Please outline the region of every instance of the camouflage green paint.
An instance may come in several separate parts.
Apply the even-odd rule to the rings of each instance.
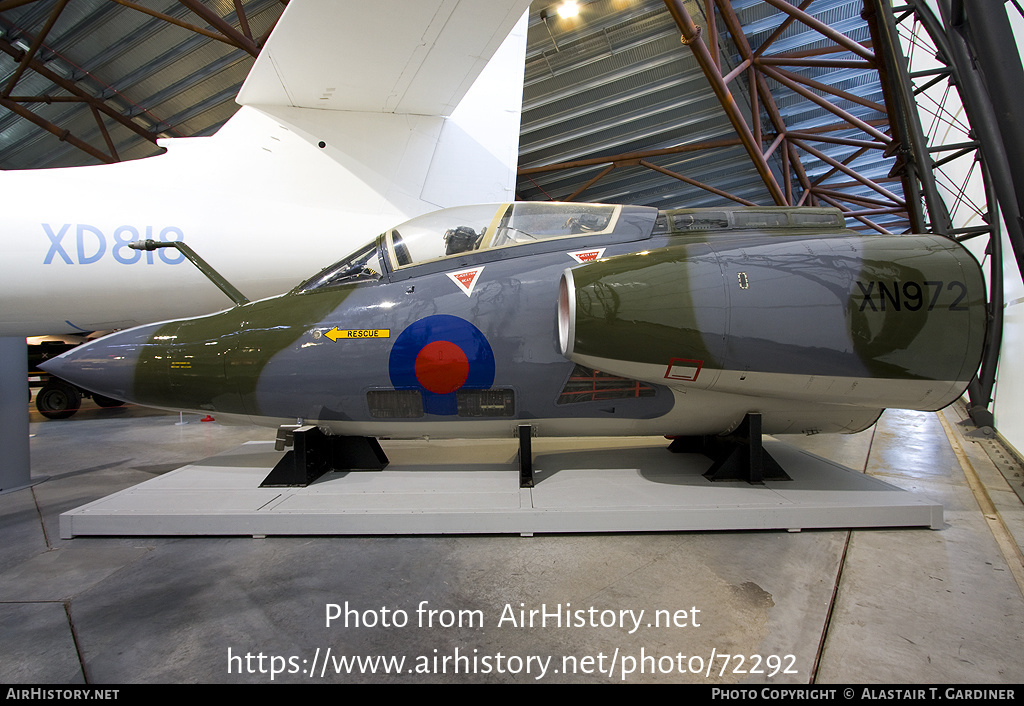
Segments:
[[[704,242],[679,247],[658,249],[647,254],[633,254],[620,256],[574,269],[576,288],[576,353],[614,359],[661,364],[676,356],[704,360],[706,365],[717,367],[718,357],[723,351],[725,319],[722,307],[709,306],[709,297],[720,299],[722,275],[713,252]],[[642,293],[647,287],[638,283],[672,282],[671,292],[659,291],[649,297]]]
[[[133,399],[139,402],[159,401],[160,406],[190,409],[208,409],[227,413],[261,415],[256,400],[256,387],[263,368],[274,355],[291,345],[345,301],[356,285],[351,285],[277,297],[243,305],[212,315],[169,323],[158,329],[140,352],[135,372]]]
[[[985,322],[984,280],[976,262],[959,244],[938,236],[875,236],[785,237],[753,234],[742,237],[723,236],[710,244],[690,242],[591,263],[573,270],[576,287],[576,354],[616,360],[667,365],[672,358],[701,359],[705,368],[891,379],[970,380],[980,358]],[[967,336],[949,336],[953,328],[967,331]]]
[[[986,303],[984,278],[979,266],[966,249],[941,236],[866,238],[861,270],[851,290],[847,306],[848,325],[855,350],[863,363],[875,377],[969,381],[979,366],[986,325]],[[956,355],[950,346],[952,330],[964,333],[963,355]]]

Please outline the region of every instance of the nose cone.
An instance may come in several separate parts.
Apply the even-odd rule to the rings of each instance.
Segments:
[[[97,340],[77,347],[40,365],[40,368],[53,375],[94,393],[121,400],[137,402],[134,389],[134,382],[140,353],[151,340],[159,324],[137,327],[109,335]]]

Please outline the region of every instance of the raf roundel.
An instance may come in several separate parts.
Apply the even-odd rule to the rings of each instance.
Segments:
[[[414,370],[417,381],[430,392],[437,394],[448,394],[454,392],[463,386],[468,377],[469,363],[465,352],[458,346],[448,341],[433,341],[422,348],[416,357]]]
[[[483,333],[474,325],[458,317],[449,315],[435,315],[418,320],[405,329],[396,339],[389,358],[389,376],[396,389],[416,389],[422,393],[425,413],[450,416],[458,413],[456,392],[461,389],[489,389],[494,382],[495,364],[493,352]]]

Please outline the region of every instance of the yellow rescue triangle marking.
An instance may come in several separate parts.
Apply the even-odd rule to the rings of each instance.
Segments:
[[[323,334],[334,342],[341,338],[352,339],[383,338],[390,338],[390,329],[368,329],[340,330],[335,327]]]

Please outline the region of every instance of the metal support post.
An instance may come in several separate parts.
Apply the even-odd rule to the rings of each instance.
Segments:
[[[0,463],[0,493],[30,486],[29,421],[27,407],[29,396],[27,373],[27,346],[24,338],[2,337],[0,341],[0,437],[3,453]]]
[[[532,462],[532,429],[530,425],[518,425],[519,446],[520,488],[530,488],[534,487],[534,482]]]

